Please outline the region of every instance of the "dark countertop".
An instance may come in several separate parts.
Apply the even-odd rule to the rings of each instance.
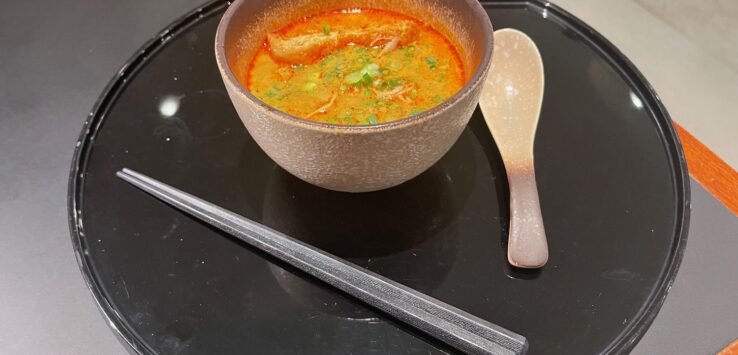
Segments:
[[[198,5],[199,0],[121,1],[70,0],[63,2],[10,2],[0,13],[0,231],[0,320],[0,353],[126,354],[105,322],[84,283],[76,262],[68,232],[66,202],[68,169],[76,141],[84,119],[110,78],[141,45],[170,22]],[[738,296],[738,257],[738,220],[700,186],[692,182],[692,215],[688,247],[678,276],[662,310],[634,352],[638,354],[674,353],[679,354],[714,353],[738,337],[738,307],[734,301]]]

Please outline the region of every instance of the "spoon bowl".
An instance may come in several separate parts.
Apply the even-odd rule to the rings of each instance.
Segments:
[[[480,105],[483,115],[497,145],[504,163],[510,189],[510,216],[508,246],[508,261],[514,266],[524,268],[540,268],[548,261],[548,247],[541,214],[535,175],[533,147],[543,98],[544,78],[542,59],[534,42],[522,32],[512,29],[502,29],[494,32],[495,52],[490,69],[482,90]]]

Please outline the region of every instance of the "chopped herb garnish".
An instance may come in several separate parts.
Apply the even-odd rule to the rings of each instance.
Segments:
[[[280,100],[284,98],[284,96],[281,92],[281,88],[277,85],[273,85],[265,94],[268,98],[275,98],[275,97]]]
[[[410,45],[406,47],[405,46],[406,50],[404,54],[405,59],[408,59],[413,57],[416,51],[416,46],[414,45]]]
[[[365,65],[366,71],[366,73],[370,75],[371,77],[375,77],[379,75],[380,75],[379,66],[378,64],[370,64],[372,63]]]
[[[346,76],[344,80],[348,83],[356,85],[363,84],[367,85],[371,83],[373,78],[380,75],[379,67],[378,64],[371,63],[366,65],[361,69]]]
[[[422,110],[420,110],[416,108],[412,108],[410,114],[411,115],[415,115],[419,114],[424,111]]]
[[[343,80],[350,84],[358,84],[361,80],[361,78],[365,75],[358,71],[350,74],[346,76]]]
[[[387,81],[387,85],[391,88],[394,88],[402,84],[404,80],[400,79],[394,78]]]
[[[372,114],[367,117],[369,118],[367,118],[370,124],[378,124],[377,116],[374,114]]]
[[[322,26],[322,30],[324,35],[326,35],[326,36],[330,34],[330,25],[326,23],[323,23]]]
[[[303,86],[303,90],[310,92],[314,91],[317,86],[317,83],[313,82],[309,82],[304,85]]]
[[[330,54],[326,56],[320,61],[320,65],[323,66],[325,65],[333,59],[333,54]]]
[[[437,61],[435,57],[431,56],[425,58],[426,60],[426,62],[429,66],[431,70],[432,70],[436,69],[437,63]]]

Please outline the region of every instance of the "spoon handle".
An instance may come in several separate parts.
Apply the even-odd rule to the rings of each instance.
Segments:
[[[530,164],[517,165],[513,167],[506,168],[510,191],[510,218],[508,248],[508,260],[514,266],[524,268],[535,268],[542,267],[548,261],[548,247],[542,219],[535,175],[534,166],[531,160]]]

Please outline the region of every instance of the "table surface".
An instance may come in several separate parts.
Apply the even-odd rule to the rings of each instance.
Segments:
[[[165,0],[155,1],[71,0],[67,1],[11,2],[0,13],[0,231],[0,320],[0,354],[126,354],[125,350],[105,323],[79,272],[68,233],[66,202],[68,170],[75,143],[84,119],[107,82],[129,56],[147,40],[170,22],[199,4],[199,0]],[[689,240],[682,266],[665,304],[652,326],[635,349],[634,354],[697,354],[714,353],[738,337],[738,274],[738,257],[738,219],[696,183],[692,181],[692,215]]]

